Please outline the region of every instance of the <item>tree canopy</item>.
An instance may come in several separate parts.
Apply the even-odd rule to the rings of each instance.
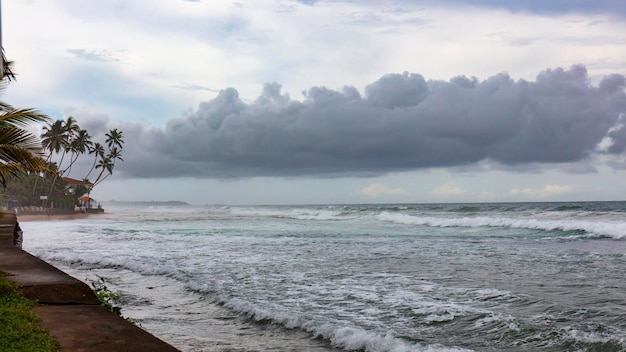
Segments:
[[[74,117],[70,116],[63,120],[53,120],[34,109],[17,108],[0,101],[0,183],[3,187],[3,193],[9,195],[23,205],[40,205],[40,199],[56,200],[56,205],[64,203],[75,204],[77,199],[85,193],[89,194],[95,186],[103,181],[112,174],[117,161],[123,161],[122,152],[124,140],[122,131],[116,128],[111,130],[103,136],[104,141],[94,141],[87,130],[81,128]],[[0,91],[6,88],[7,84],[15,78],[11,65],[2,52],[2,62],[0,66]],[[91,168],[73,168],[83,156],[94,159],[86,165],[91,164]],[[35,124],[45,123],[42,134],[38,136],[32,132]],[[83,180],[79,183],[75,182],[71,185],[66,180]],[[91,182],[89,178],[95,170],[95,179]]]

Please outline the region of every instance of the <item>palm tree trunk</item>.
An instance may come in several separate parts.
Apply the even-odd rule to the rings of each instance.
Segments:
[[[62,175],[65,170],[61,171],[60,171],[54,175],[53,181],[48,194],[48,198],[50,198],[52,194],[58,175]],[[57,169],[60,169],[61,165],[66,154],[66,152],[65,150],[62,154],[61,159],[58,165],[59,165]]]

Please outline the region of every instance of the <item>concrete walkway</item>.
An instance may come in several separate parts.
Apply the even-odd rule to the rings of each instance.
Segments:
[[[49,330],[51,334],[60,344],[64,351],[102,351],[106,352],[129,351],[152,351],[156,352],[179,351],[173,347],[101,306],[99,301],[91,289],[87,285],[34,256],[13,245],[13,229],[15,218],[14,214],[6,214],[0,221],[0,270],[8,274],[8,279],[16,283],[25,297],[38,301],[41,305],[32,310],[42,320],[40,325]]]

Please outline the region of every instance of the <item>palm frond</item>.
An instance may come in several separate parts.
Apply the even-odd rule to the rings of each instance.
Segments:
[[[0,48],[1,55],[2,75],[0,78],[3,82],[5,77],[9,82],[16,79],[15,75],[12,70],[13,62],[13,61],[8,61],[5,55],[4,50],[3,48]]]
[[[46,115],[41,113],[34,109],[17,109],[7,104],[4,104],[5,106],[0,107],[4,113],[0,113],[0,121],[9,124],[19,127],[30,127],[33,123],[37,123],[46,122],[50,120]]]

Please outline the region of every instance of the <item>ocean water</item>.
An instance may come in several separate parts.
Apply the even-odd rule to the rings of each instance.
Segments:
[[[626,351],[626,202],[592,202],[580,203],[414,204],[381,205],[106,207],[107,214],[71,221],[22,222],[25,249],[76,277],[87,281],[105,277],[109,289],[120,295],[123,315],[135,319],[143,328],[184,351],[622,351]]]

